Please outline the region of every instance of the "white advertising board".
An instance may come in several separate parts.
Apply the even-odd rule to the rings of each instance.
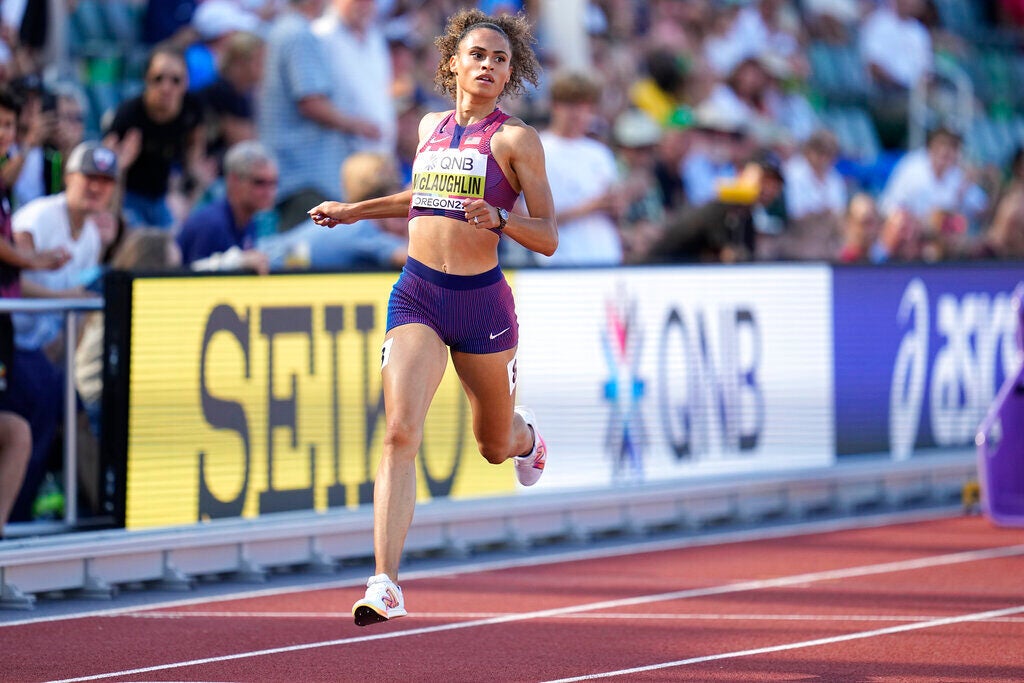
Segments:
[[[835,444],[833,411],[831,273],[825,265],[666,268],[651,267],[590,270],[526,270],[515,273],[515,292],[520,325],[518,402],[534,407],[550,453],[543,489],[619,485],[711,474],[768,472],[834,463]]]

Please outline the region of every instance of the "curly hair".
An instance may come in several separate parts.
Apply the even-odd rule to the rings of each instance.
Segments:
[[[532,33],[532,28],[525,14],[491,16],[476,8],[460,10],[449,18],[445,32],[434,41],[440,56],[434,80],[437,90],[454,98],[456,94],[456,76],[448,67],[452,56],[456,55],[460,44],[469,32],[478,28],[489,28],[505,35],[510,47],[511,76],[500,95],[515,96],[525,94],[525,83],[529,81],[534,87],[538,85],[541,68],[532,46],[537,42]]]

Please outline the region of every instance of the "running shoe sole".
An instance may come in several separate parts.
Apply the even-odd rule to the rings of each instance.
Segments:
[[[388,617],[380,614],[370,606],[364,605],[359,605],[354,608],[353,613],[354,621],[355,625],[362,627],[388,621]]]

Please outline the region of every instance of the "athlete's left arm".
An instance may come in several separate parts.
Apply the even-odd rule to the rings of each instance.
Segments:
[[[503,233],[530,250],[549,256],[555,252],[558,244],[558,234],[553,200],[547,177],[544,150],[536,130],[528,125],[522,124],[514,126],[506,126],[503,130],[504,135],[503,146],[509,152],[509,164],[521,188],[530,216],[510,213]]]

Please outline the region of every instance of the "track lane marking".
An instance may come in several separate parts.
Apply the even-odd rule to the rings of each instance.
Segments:
[[[797,614],[677,613],[580,613],[563,615],[565,619],[595,620],[615,620],[718,621],[757,621],[860,622],[926,622],[940,617],[933,615],[819,614]],[[265,612],[221,611],[213,612],[195,611],[191,612],[151,612],[120,615],[109,615],[105,618],[158,619],[214,618],[227,619],[301,619],[318,620],[351,618],[351,612]],[[403,618],[403,622],[407,619],[483,619],[507,616],[516,613],[504,612],[415,612]],[[1008,617],[989,620],[1004,623],[1024,623],[1024,617]]]
[[[908,624],[842,635],[765,647],[696,657],[676,661],[573,677],[549,680],[545,683],[570,683],[616,677],[707,662],[738,658],[832,644],[961,623],[982,621],[1024,613],[1024,605],[1014,607],[936,619],[924,622]]]
[[[425,569],[403,572],[403,582],[424,578],[451,578],[465,574],[525,567],[535,567],[584,560],[599,559],[735,543],[764,541],[827,533],[838,533],[890,526],[942,521],[952,518],[949,510],[906,513],[885,513],[862,518],[846,518],[805,522],[774,527],[726,531],[674,539],[632,542],[612,547],[587,549],[507,559],[483,560],[435,569]],[[307,584],[235,591],[219,594],[153,602],[141,605],[84,611],[75,613],[1,621],[0,630],[5,627],[125,614],[154,609],[214,603],[342,588],[365,587],[365,575],[358,578],[333,579]],[[956,516],[963,516],[958,507]]]
[[[621,608],[674,600],[721,595],[840,579],[859,577],[1024,555],[1024,545],[1014,545],[905,560],[764,579],[743,581],[720,585],[666,592],[500,616],[455,623],[415,628],[369,635],[271,648],[162,664],[59,680],[51,683],[67,683],[97,680],[255,657],[435,633],[575,614],[600,610]],[[949,619],[966,620],[962,617],[951,617],[929,622],[893,627],[897,629],[920,628],[933,623],[939,625]],[[1004,609],[977,614],[1000,616]],[[1011,608],[1009,614],[1024,612],[1022,608]],[[711,654],[712,658],[725,656]]]

